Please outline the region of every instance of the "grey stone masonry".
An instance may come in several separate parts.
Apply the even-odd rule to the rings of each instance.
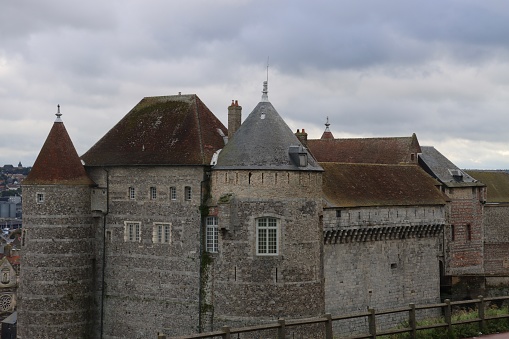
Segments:
[[[91,330],[91,314],[93,310],[94,242],[90,209],[90,188],[86,186],[46,185],[23,186],[23,208],[26,212],[23,217],[23,234],[22,247],[23,255],[21,259],[20,285],[19,311],[21,315],[18,327],[19,338],[29,339],[38,338],[86,338],[93,337]]]
[[[104,209],[100,204],[103,190],[107,190],[108,204],[104,214],[98,218],[96,236],[98,240],[97,257],[104,257],[105,273],[102,286],[102,263],[96,267],[97,285],[96,302],[99,306],[98,315],[102,304],[104,338],[149,338],[164,329],[167,335],[179,335],[196,332],[199,326],[200,254],[200,240],[201,218],[200,209],[204,166],[133,166],[128,167],[88,168],[89,174],[99,186],[95,193],[99,195],[96,209]]]

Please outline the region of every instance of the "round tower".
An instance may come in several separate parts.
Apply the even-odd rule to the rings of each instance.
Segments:
[[[262,99],[220,153],[211,174],[212,209],[206,223],[206,243],[210,245],[210,220],[216,221],[218,232],[216,248],[207,246],[213,267],[213,283],[209,287],[213,309],[215,328],[219,325],[238,326],[266,322],[274,322],[279,318],[292,319],[313,317],[324,314],[323,234],[320,219],[322,212],[322,169],[290,129],[268,100],[267,85],[265,81]],[[320,337],[316,330],[306,333],[307,338]]]
[[[93,254],[92,219],[90,209],[90,188],[93,184],[92,180],[88,177],[62,121],[59,109],[57,117],[30,173],[24,181],[22,186],[23,204],[22,259],[21,257],[18,329],[19,336],[23,338],[87,338],[91,336],[91,312],[93,297],[92,291],[93,277]]]

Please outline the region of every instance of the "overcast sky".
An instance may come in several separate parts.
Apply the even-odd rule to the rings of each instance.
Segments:
[[[269,56],[269,100],[293,130],[305,128],[311,139],[321,136],[328,115],[334,137],[377,137],[417,135],[421,145],[434,146],[460,168],[509,169],[509,5],[506,0],[350,1],[337,0],[323,1],[204,0],[200,1],[139,0],[79,1],[57,0],[4,0],[0,7],[0,165],[22,162],[25,167],[32,165],[54,121],[57,104],[61,105],[62,118],[79,154],[86,151],[145,96],[195,93],[226,125],[227,107],[233,98],[239,100],[245,118],[260,99]]]

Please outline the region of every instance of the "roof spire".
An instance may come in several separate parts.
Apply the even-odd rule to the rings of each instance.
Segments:
[[[268,102],[268,85],[269,61],[269,56],[267,59],[267,74],[266,81],[263,82],[263,86],[262,97],[261,101],[264,102]]]
[[[56,122],[64,122],[61,120],[61,116],[62,114],[60,112],[60,106],[58,103],[57,108],[57,113],[55,114],[57,117],[55,121]]]
[[[326,128],[322,135],[321,139],[334,139],[334,137],[329,128],[330,125],[328,115],[325,124]]]

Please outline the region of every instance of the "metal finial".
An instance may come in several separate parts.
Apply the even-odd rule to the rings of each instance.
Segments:
[[[328,116],[327,115],[326,123],[325,124],[327,133],[329,130],[330,132],[329,127],[330,125]]]
[[[62,114],[60,112],[60,106],[58,103],[57,108],[57,113],[55,114],[57,117],[55,121],[56,122],[62,122],[61,117]]]

